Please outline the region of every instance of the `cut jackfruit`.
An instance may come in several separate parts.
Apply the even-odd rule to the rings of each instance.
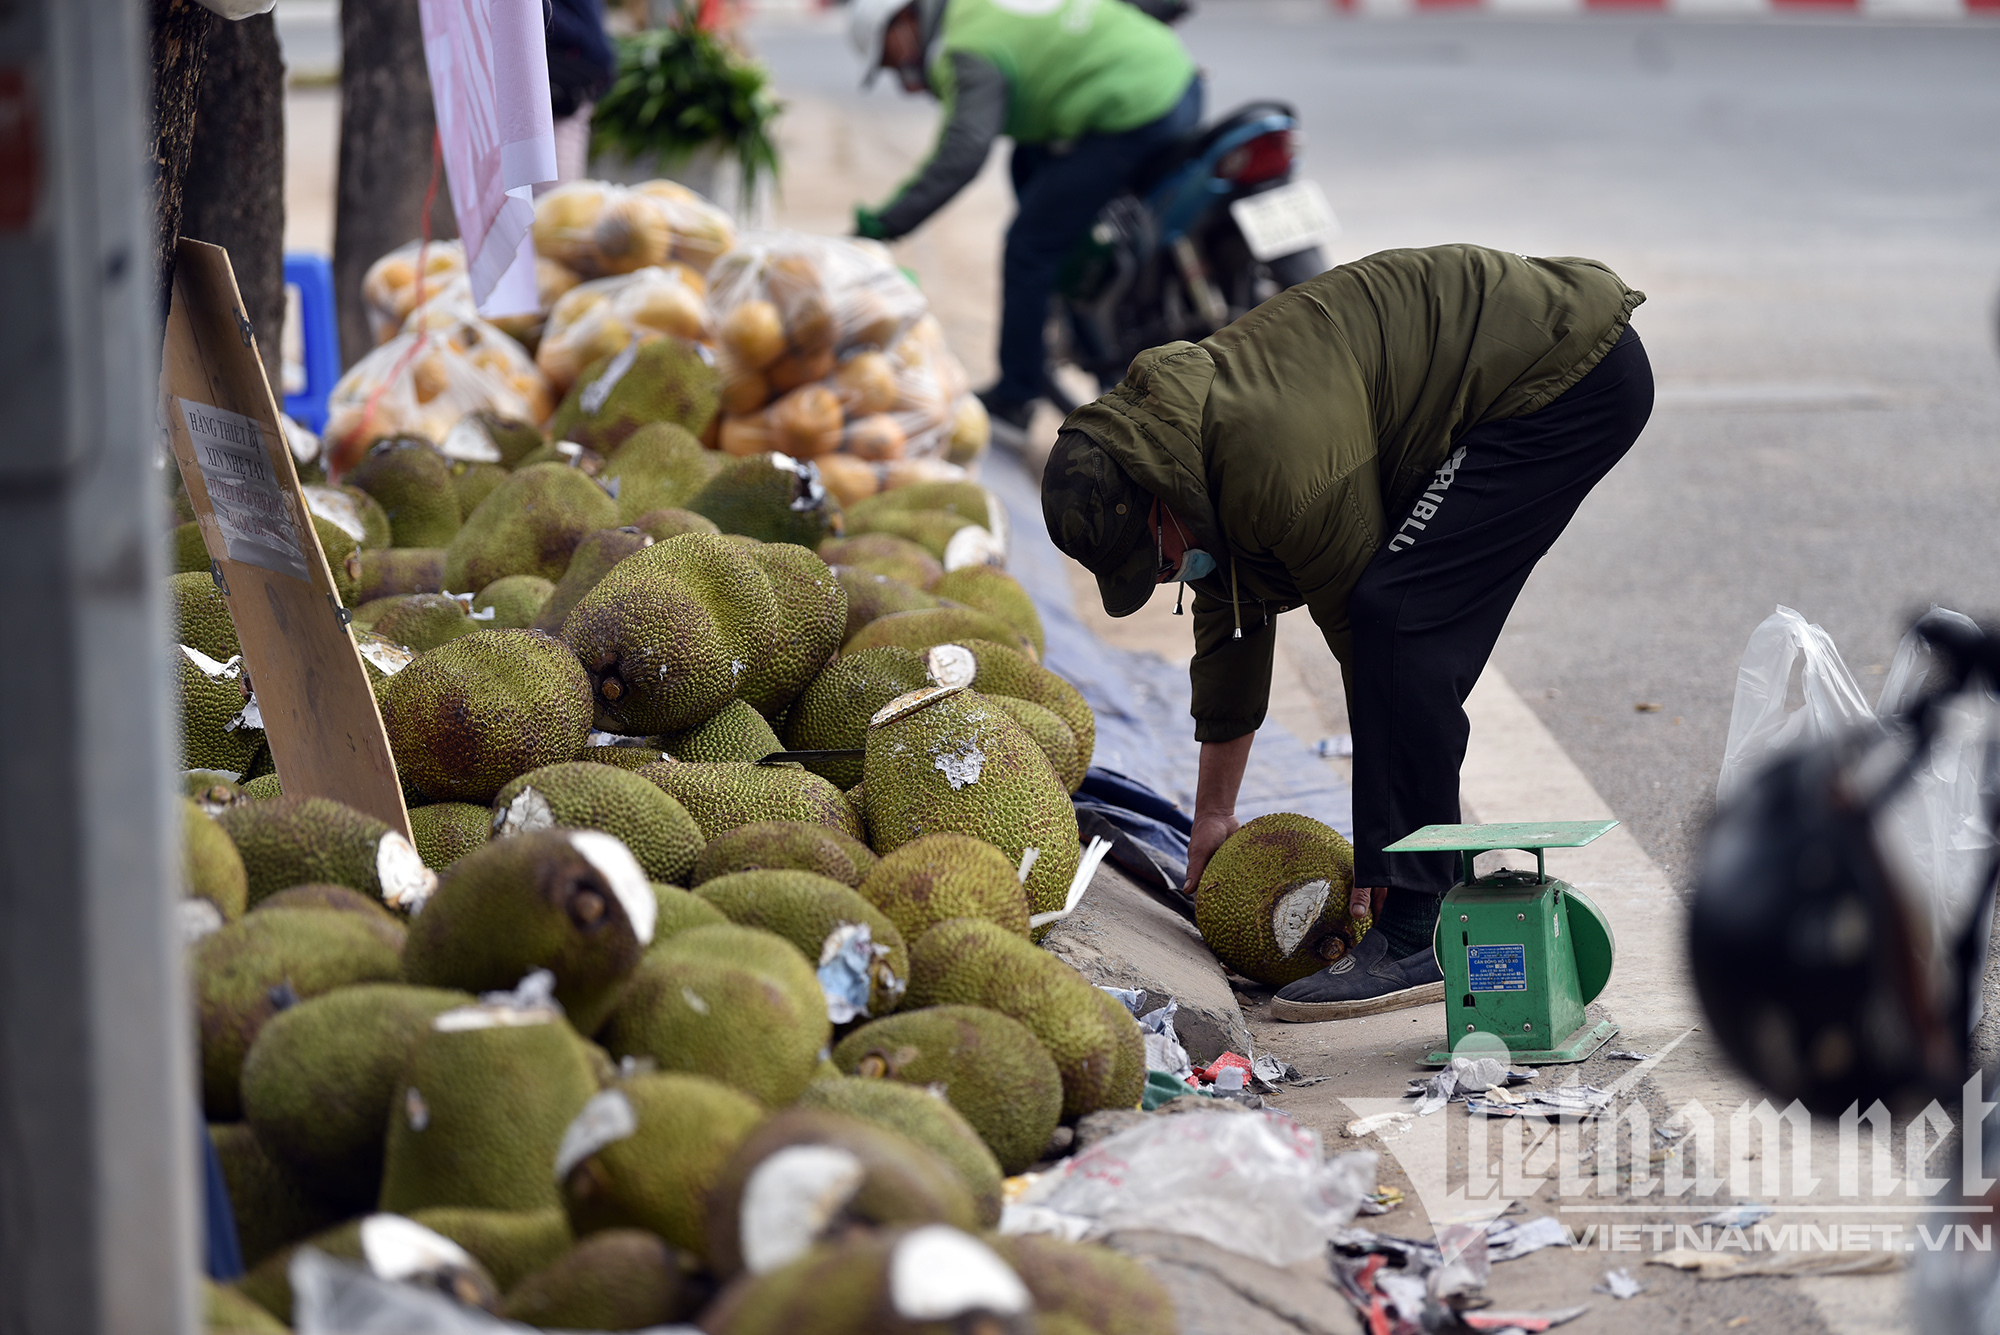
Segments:
[[[1196,890],[1196,925],[1218,959],[1242,975],[1276,987],[1313,974],[1339,958],[1367,932],[1369,919],[1352,920],[1347,912],[1353,874],[1353,849],[1336,830],[1296,813],[1272,813],[1243,824],[1213,855]]]

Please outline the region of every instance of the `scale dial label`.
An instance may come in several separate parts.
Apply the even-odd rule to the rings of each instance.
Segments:
[[[1466,947],[1470,992],[1523,992],[1527,990],[1526,945],[1516,943],[1472,946]]]

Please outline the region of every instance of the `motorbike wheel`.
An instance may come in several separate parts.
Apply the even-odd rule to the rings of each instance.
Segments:
[[[1327,268],[1320,248],[1314,246],[1267,262],[1264,266],[1272,280],[1283,290],[1297,285],[1324,272]]]

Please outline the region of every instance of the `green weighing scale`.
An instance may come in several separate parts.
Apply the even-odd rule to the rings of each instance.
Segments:
[[[1384,849],[1388,852],[1456,852],[1461,855],[1462,879],[1443,898],[1435,939],[1436,955],[1444,975],[1448,1049],[1477,1032],[1504,1042],[1511,1060],[1536,1065],[1581,1062],[1605,1044],[1619,1027],[1610,1019],[1589,1023],[1584,1008],[1606,986],[1614,959],[1612,929],[1599,909],[1573,887],[1545,874],[1544,849],[1586,846],[1619,823],[1606,821],[1427,826]],[[1500,870],[1476,878],[1473,859],[1478,852],[1502,850],[1533,852],[1536,871]],[[1429,1064],[1445,1064],[1454,1053],[1446,1049],[1428,1054]]]

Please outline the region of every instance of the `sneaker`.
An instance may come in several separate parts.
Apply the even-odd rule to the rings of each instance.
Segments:
[[[1444,1000],[1442,974],[1431,947],[1395,962],[1387,958],[1388,943],[1380,932],[1371,932],[1351,951],[1327,969],[1287,985],[1271,999],[1271,1016],[1281,1021],[1314,1022],[1360,1017]]]

